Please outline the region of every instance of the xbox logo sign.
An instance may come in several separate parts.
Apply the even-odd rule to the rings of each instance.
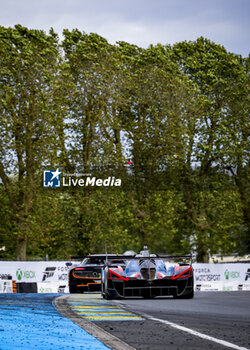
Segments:
[[[230,275],[229,271],[227,270],[224,272],[226,280],[228,280]]]
[[[232,279],[236,278],[239,278],[240,276],[240,272],[236,271],[230,271],[226,270],[224,273],[226,281],[227,280],[229,280],[229,278],[234,278]]]
[[[19,268],[16,272],[17,279],[20,281],[22,279],[23,273],[21,269]]]
[[[25,279],[32,279],[36,278],[36,276],[35,271],[22,271],[19,267],[16,272],[16,274],[18,281]]]

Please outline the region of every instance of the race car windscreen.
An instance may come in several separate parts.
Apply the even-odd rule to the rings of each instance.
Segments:
[[[105,258],[101,257],[87,257],[89,258],[85,258],[82,263],[82,264],[86,265],[84,264],[99,265],[104,265],[105,261]]]

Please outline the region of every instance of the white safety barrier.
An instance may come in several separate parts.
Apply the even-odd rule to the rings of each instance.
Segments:
[[[68,282],[67,283],[55,282],[49,282],[45,283],[41,282],[40,284],[38,281],[37,286],[37,292],[40,293],[69,293]]]
[[[0,262],[0,293],[7,292],[5,293],[12,292],[13,286],[12,281],[16,281],[17,289],[15,290],[26,291],[32,288],[31,292],[46,293],[68,293],[68,271],[72,265],[72,263],[68,261],[28,262]],[[250,263],[203,264],[199,263],[193,263],[195,290],[198,291],[225,291],[250,290]],[[75,265],[80,262],[74,262]]]
[[[7,292],[5,293],[17,292],[60,293],[68,293],[68,271],[74,264],[78,264],[81,262],[57,261],[27,262],[29,261],[21,262],[2,261],[4,262],[0,262],[0,293]],[[13,290],[13,280],[15,288]]]
[[[11,277],[12,280],[16,280],[18,282],[67,282],[68,278],[68,270],[73,264],[67,261],[58,261],[26,262],[12,262],[9,261],[5,262],[0,262],[0,279],[7,279]]]
[[[194,272],[194,276],[195,290],[199,291],[229,291],[246,290],[250,290],[250,263],[237,263],[215,264],[208,264],[194,263],[193,266]]]
[[[12,281],[10,280],[0,280],[0,293],[12,293],[13,291]]]

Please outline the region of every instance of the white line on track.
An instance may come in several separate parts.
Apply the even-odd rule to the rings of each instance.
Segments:
[[[177,324],[164,320],[152,317],[150,315],[146,315],[144,314],[145,317],[151,320],[160,322],[165,324],[169,326],[188,333],[192,335],[200,337],[200,338],[208,340],[233,349],[240,350],[250,350],[250,349],[236,345],[232,343],[219,339],[204,334],[199,332]]]

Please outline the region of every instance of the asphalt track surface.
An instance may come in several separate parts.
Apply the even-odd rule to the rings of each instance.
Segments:
[[[144,321],[138,322],[98,322],[98,326],[104,329],[132,346],[136,349],[147,350],[195,350],[208,349],[212,350],[239,349],[250,349],[250,292],[196,292],[194,299],[188,300],[176,300],[171,298],[146,300],[144,299],[132,299],[111,301],[127,310],[144,317]],[[206,335],[216,339],[204,339],[203,335]],[[221,340],[228,343],[224,344],[213,341],[216,340]],[[186,327],[180,330],[178,326]]]

